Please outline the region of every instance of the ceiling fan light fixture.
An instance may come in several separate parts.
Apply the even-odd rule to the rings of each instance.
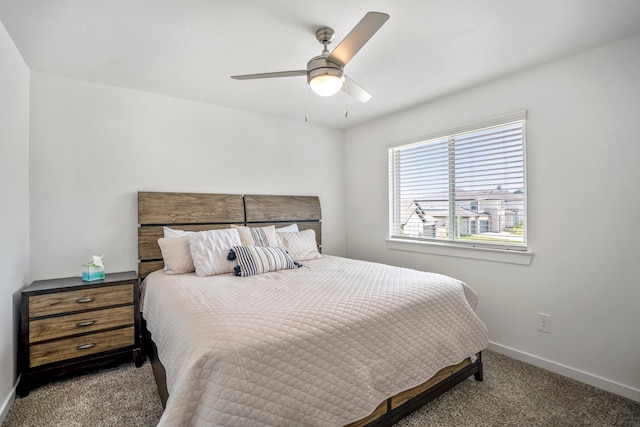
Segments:
[[[334,74],[321,74],[310,78],[309,84],[314,93],[321,96],[325,96],[325,97],[334,95],[339,92],[342,88],[344,81],[344,77]]]
[[[342,89],[345,79],[343,69],[339,65],[329,61],[323,56],[318,56],[310,60],[307,65],[307,82],[315,94],[326,97],[334,95]]]
[[[389,14],[377,12],[368,12],[331,53],[328,49],[328,45],[333,41],[335,34],[334,30],[328,27],[319,28],[316,32],[316,40],[324,46],[321,55],[312,58],[308,61],[306,70],[298,70],[230,76],[234,79],[243,80],[298,76],[306,75],[308,84],[314,93],[326,97],[334,95],[341,90],[364,103],[370,99],[371,95],[345,75],[344,70],[345,65],[352,59],[389,18]]]

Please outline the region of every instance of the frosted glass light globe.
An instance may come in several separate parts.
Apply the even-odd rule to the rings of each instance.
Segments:
[[[343,78],[337,75],[331,74],[323,74],[314,77],[310,80],[309,84],[312,90],[317,94],[321,96],[331,96],[335,94],[341,90],[343,83]]]

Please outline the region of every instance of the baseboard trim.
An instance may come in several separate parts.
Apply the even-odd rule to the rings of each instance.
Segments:
[[[640,402],[640,390],[593,374],[558,363],[490,341],[488,345],[488,349],[507,356],[558,374],[595,387],[624,397],[635,401]]]
[[[16,398],[16,393],[18,381],[9,394],[2,403],[0,407],[0,425],[2,425],[12,406],[12,405]]]

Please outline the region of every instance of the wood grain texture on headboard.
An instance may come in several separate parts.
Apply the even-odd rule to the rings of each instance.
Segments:
[[[315,231],[318,246],[321,247],[321,211],[319,197],[313,196],[251,195],[159,192],[138,192],[138,276],[143,279],[149,273],[164,267],[161,252],[157,242],[163,235],[163,225],[189,231],[199,231],[213,229],[227,228],[233,224],[238,225],[259,226],[274,225],[278,227],[297,223],[300,230],[311,229]]]
[[[273,222],[310,221],[321,221],[321,211],[319,198],[314,196],[275,196],[253,195],[244,195],[245,204],[246,223]]]
[[[245,222],[243,200],[242,195],[216,194],[184,193],[150,192],[138,192],[138,224],[150,225],[210,223],[241,223]]]

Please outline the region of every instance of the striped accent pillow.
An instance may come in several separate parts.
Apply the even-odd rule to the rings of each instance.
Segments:
[[[266,247],[270,246],[269,241],[266,234],[264,230],[260,228],[250,228],[251,235],[253,239],[254,245],[255,246]]]
[[[238,264],[234,271],[234,275],[245,277],[285,269],[294,269],[301,266],[294,262],[284,249],[280,247],[237,246],[233,247]]]
[[[278,247],[276,236],[275,226],[273,225],[261,227],[251,227],[235,225],[230,226],[237,229],[240,236],[241,244],[244,246],[251,246]]]

